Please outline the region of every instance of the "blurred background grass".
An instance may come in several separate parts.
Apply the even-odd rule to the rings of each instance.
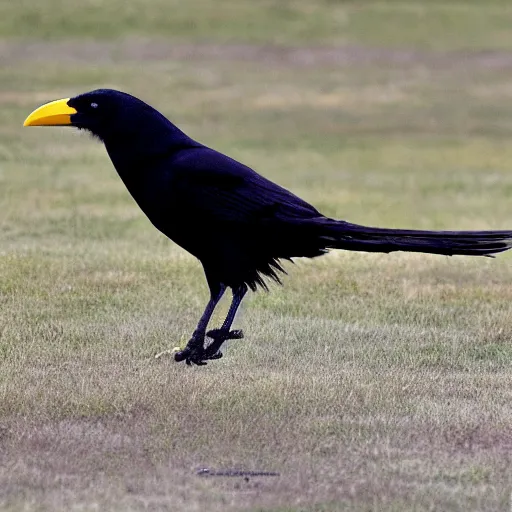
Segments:
[[[127,36],[160,36],[177,40],[201,42],[244,42],[291,45],[296,44],[362,44],[435,49],[506,49],[510,47],[509,27],[512,20],[512,6],[505,0],[467,0],[443,1],[365,0],[361,1],[345,0],[260,0],[256,3],[234,0],[195,0],[187,3],[177,0],[138,0],[124,1],[85,0],[79,3],[62,0],[46,0],[42,2],[21,1],[14,3],[4,1],[0,7],[0,33],[3,37],[26,38],[40,38],[46,40],[74,38],[111,39]]]
[[[510,390],[511,284],[510,255],[478,260],[410,255],[337,254],[291,266],[284,288],[250,297],[238,322],[248,339],[230,346],[224,359],[197,370],[153,359],[154,354],[187,339],[207,298],[206,285],[199,264],[157,232],[142,215],[119,180],[101,144],[68,129],[22,129],[25,115],[43,102],[100,87],[114,87],[144,98],[195,138],[238,159],[315,204],[325,214],[372,225],[433,229],[503,229],[511,227],[512,7],[506,1],[244,1],[20,1],[0,3],[0,261],[0,508],[7,510],[341,510],[508,510],[510,489]],[[281,479],[244,481],[200,480],[193,474],[198,465],[280,470]]]

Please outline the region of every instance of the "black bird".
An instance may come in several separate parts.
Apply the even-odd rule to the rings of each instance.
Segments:
[[[264,277],[280,282],[278,273],[283,271],[279,260],[290,260],[295,257],[317,257],[333,249],[388,253],[394,251],[404,251],[451,255],[489,256],[512,248],[512,231],[424,231],[367,227],[325,217],[311,205],[287,190],[263,177],[250,168],[191,139],[159,112],[144,102],[128,94],[108,89],[100,89],[73,97],[55,101],[42,106],[29,115],[23,125],[68,125],[87,130],[103,142],[114,166],[134,199],[157,229],[199,259],[203,266],[210,291],[210,299],[189,342],[183,350],[175,354],[175,360],[202,365],[208,360],[223,357],[220,348],[225,340],[242,338],[242,331],[230,330],[237,310],[248,289],[267,288]],[[207,326],[217,304],[228,287],[232,289],[233,297],[226,319],[221,327],[207,332]],[[206,336],[213,340],[205,347]]]

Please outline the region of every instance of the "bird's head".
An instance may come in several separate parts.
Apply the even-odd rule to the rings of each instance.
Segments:
[[[86,130],[107,144],[122,140],[124,145],[142,143],[153,142],[170,133],[178,131],[174,125],[156,110],[147,104],[135,97],[119,91],[108,89],[99,89],[73,97],[57,100],[43,105],[32,112],[25,120],[24,126],[70,126]]]

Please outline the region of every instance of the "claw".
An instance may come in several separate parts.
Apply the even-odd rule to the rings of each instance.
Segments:
[[[207,332],[207,336],[213,339],[213,341],[205,350],[204,359],[220,359],[223,355],[219,349],[226,340],[239,339],[243,339],[243,332],[240,330],[236,330],[230,331],[226,329],[214,329]]]
[[[188,366],[195,364],[199,366],[207,364],[203,362],[204,358],[204,336],[199,336],[195,337],[193,336],[188,342],[184,349],[176,352],[174,355],[175,362],[180,362],[184,360]]]
[[[192,348],[188,346],[183,350],[175,353],[174,356],[175,361],[178,362],[185,361],[188,366],[196,365],[198,366],[202,366],[207,364],[206,360],[214,359],[218,359],[222,357],[222,353],[218,352],[211,354],[201,346],[193,347]]]
[[[222,358],[223,356],[219,349],[223,342],[227,340],[238,339],[243,339],[243,332],[239,330],[214,329],[207,332],[207,336],[215,340],[205,349],[202,343],[198,343],[198,341],[193,338],[188,342],[185,348],[174,353],[174,358],[176,362],[185,361],[188,366],[196,365],[199,366],[207,365],[207,360],[214,360]]]
[[[198,366],[202,366],[208,364],[200,358],[190,357],[186,359],[186,363],[188,366],[192,366],[194,364]]]
[[[206,364],[205,360],[205,352],[203,348],[198,348],[194,350],[187,347],[183,350],[175,353],[174,358],[176,362],[185,361],[188,366],[196,365],[201,366]]]
[[[180,362],[188,358],[190,354],[190,349],[186,348],[184,350],[175,352],[174,357],[174,358],[176,362]]]

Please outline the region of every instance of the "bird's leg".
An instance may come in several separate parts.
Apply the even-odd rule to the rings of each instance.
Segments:
[[[204,342],[207,325],[218,303],[222,297],[226,288],[224,285],[220,284],[212,289],[210,299],[203,314],[200,319],[198,324],[186,346],[183,350],[175,354],[175,361],[179,362],[185,360],[188,365],[194,364],[201,365],[207,364],[204,361],[205,357]]]
[[[219,349],[226,340],[243,338],[243,334],[242,330],[237,330],[229,331],[234,320],[237,311],[247,291],[247,287],[244,285],[234,290],[233,297],[227,316],[221,328],[208,331],[207,336],[214,340],[205,350],[205,356],[209,359],[217,359],[223,356]]]

